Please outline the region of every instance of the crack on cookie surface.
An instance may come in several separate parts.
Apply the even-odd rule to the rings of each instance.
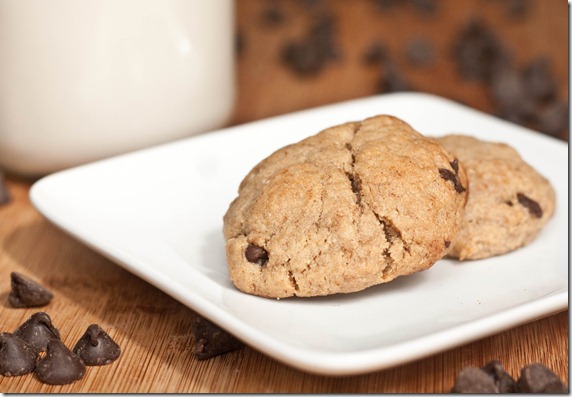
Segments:
[[[401,239],[401,233],[393,224],[387,217],[383,217],[376,214],[380,223],[381,224],[387,241],[392,245],[395,240],[397,239]]]
[[[288,272],[288,277],[295,291],[299,291],[299,287],[296,279],[292,271],[290,269]]]
[[[395,260],[391,254],[391,249],[396,242],[400,241],[405,252],[410,253],[409,245],[403,240],[401,232],[388,217],[378,213],[374,210],[366,200],[367,195],[364,195],[364,189],[368,189],[367,183],[365,187],[359,174],[355,171],[356,159],[356,153],[350,141],[345,147],[350,151],[351,156],[350,171],[345,173],[350,182],[352,191],[356,197],[356,202],[362,215],[368,213],[374,215],[380,224],[383,234],[389,246],[382,251],[385,266],[381,272],[382,279],[386,279],[389,274],[393,272],[395,265]],[[354,138],[360,132],[361,123],[354,131]]]
[[[382,272],[382,277],[385,278],[392,272],[394,267],[395,261],[391,254],[391,249],[396,242],[400,240],[403,245],[404,252],[410,253],[410,249],[408,245],[403,239],[400,231],[393,223],[388,217],[381,216],[375,212],[375,214],[382,228],[385,238],[389,245],[383,252],[384,257],[386,261],[387,265]]]
[[[382,253],[386,262],[386,266],[385,267],[382,271],[382,279],[384,279],[389,275],[387,274],[391,273],[394,267],[394,260],[390,252],[391,244],[389,248],[384,249]]]
[[[353,192],[356,198],[356,202],[360,208],[360,210],[363,210],[362,205],[362,192],[361,194],[362,186],[362,182],[360,176],[355,171],[355,167],[356,157],[352,147],[351,143],[346,143],[346,148],[350,153],[351,157],[350,170],[345,172],[346,176],[350,182],[352,192]],[[354,132],[354,137],[357,130],[357,128]]]
[[[354,194],[356,198],[356,202],[361,208],[361,180],[358,173],[351,173],[347,172],[346,175],[350,182],[352,191]]]

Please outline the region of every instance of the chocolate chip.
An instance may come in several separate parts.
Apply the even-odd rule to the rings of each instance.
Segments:
[[[398,4],[398,0],[372,0],[373,3],[375,7],[378,11],[386,11],[392,9]]]
[[[411,5],[418,11],[423,14],[432,14],[437,11],[438,7],[437,1],[435,0],[410,0]]]
[[[8,189],[4,181],[4,178],[2,173],[0,173],[0,205],[3,205],[8,203],[11,201],[11,197]]]
[[[534,99],[536,101],[545,101],[555,98],[557,91],[556,86],[556,82],[551,72],[549,60],[544,57],[540,57],[533,60],[523,71],[523,78],[525,82],[527,95]]]
[[[457,174],[458,176],[459,166],[458,159],[455,158],[450,164],[456,175]]]
[[[549,393],[553,394],[560,393],[568,393],[568,389],[555,373],[545,366],[538,363],[534,363],[522,368],[520,377],[518,381],[518,391],[522,393]]]
[[[522,17],[527,14],[530,7],[529,0],[507,0],[502,2],[506,8],[507,15],[512,18]]]
[[[35,372],[37,377],[41,382],[54,385],[58,385],[69,384],[82,378],[86,372],[86,367],[81,358],[66,347],[63,342],[58,339],[51,339],[48,344],[46,356],[37,363]]]
[[[495,383],[500,393],[513,393],[517,391],[517,386],[516,382],[504,369],[500,361],[496,360],[492,360],[482,367],[482,370],[491,376],[492,376]]]
[[[303,6],[304,7],[310,8],[318,6],[322,4],[323,2],[323,0],[299,0],[299,4]]]
[[[323,59],[315,49],[314,43],[303,41],[299,42],[289,42],[283,47],[282,54],[282,59],[285,65],[297,74],[301,76],[307,76],[316,75],[323,68],[325,63]]]
[[[494,68],[499,64],[505,63],[510,57],[510,55],[496,35],[484,22],[481,18],[470,19],[459,31],[458,36],[453,45],[453,52],[460,74],[467,79],[474,80],[488,80]]]
[[[364,63],[369,65],[376,64],[380,64],[387,59],[387,50],[385,46],[379,41],[375,40],[370,43],[364,52],[363,59],[364,59]]]
[[[523,206],[528,209],[529,213],[534,217],[537,218],[541,218],[543,214],[543,212],[539,204],[535,201],[529,198],[529,197],[522,193],[517,193],[517,199],[519,203]]]
[[[269,258],[268,253],[265,249],[255,245],[249,244],[245,251],[245,255],[246,259],[250,262],[255,263],[262,265],[266,264]]]
[[[15,330],[14,334],[33,346],[38,352],[45,351],[50,340],[55,339],[60,339],[60,333],[53,325],[50,317],[47,313],[41,312],[37,312]]]
[[[491,98],[496,108],[497,115],[509,121],[523,125],[531,118],[536,110],[537,104],[535,100],[527,93],[527,81],[525,76],[515,67],[509,63],[497,66],[491,71],[490,82],[490,92]]]
[[[245,46],[245,38],[244,34],[241,30],[237,30],[235,33],[234,38],[234,50],[237,57],[239,57],[243,54]]]
[[[444,243],[445,248],[449,248],[451,244],[451,241],[447,240],[445,240]]]
[[[194,343],[193,354],[199,359],[206,359],[242,348],[243,344],[233,336],[206,319],[198,315],[195,315],[192,320],[191,327],[194,339]]]
[[[9,302],[12,306],[17,308],[30,307],[37,307],[47,305],[53,297],[53,294],[43,286],[30,278],[16,272],[11,272],[11,291],[8,297]]]
[[[324,13],[320,13],[313,19],[313,23],[304,37],[296,41],[290,41],[286,42],[281,51],[281,58],[284,64],[294,72],[301,76],[311,76],[315,75],[319,72],[331,61],[338,60],[341,56],[341,51],[335,39],[335,28],[334,19],[331,15]]]
[[[10,333],[2,332],[4,333],[0,333],[0,375],[7,376],[20,376],[31,372],[34,370],[38,356],[37,350],[32,346],[20,338]]]
[[[281,6],[282,2],[270,1],[265,3],[265,7],[262,12],[262,20],[265,25],[272,26],[277,26],[281,24],[285,21],[285,15],[283,10]]]
[[[452,393],[499,393],[499,389],[495,383],[494,378],[481,369],[474,367],[467,367],[460,371],[456,378]]]
[[[409,91],[412,89],[410,84],[405,78],[394,63],[386,59],[384,63],[384,67],[385,71],[382,76],[378,84],[380,93],[384,93],[397,92]]]
[[[120,356],[121,350],[118,344],[97,324],[91,324],[86,331],[73,348],[73,352],[79,356],[87,366],[97,366],[110,364]]]
[[[569,123],[569,109],[567,104],[559,100],[555,100],[539,108],[535,115],[537,123],[537,128],[544,133],[556,137],[568,129]]]
[[[428,41],[422,38],[415,38],[407,43],[405,53],[406,57],[411,64],[415,66],[426,66],[430,64],[434,59],[434,50],[432,44]]]
[[[453,183],[455,191],[460,194],[466,190],[462,185],[460,181],[459,180],[458,175],[452,171],[444,168],[439,168],[439,173],[441,177],[442,178]]]

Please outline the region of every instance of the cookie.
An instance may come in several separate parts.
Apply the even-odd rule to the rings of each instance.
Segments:
[[[392,116],[376,116],[360,122],[351,122],[330,128],[306,139],[278,150],[255,166],[240,184],[238,197],[233,201],[224,217],[224,230],[228,268],[231,279],[237,288],[249,294],[277,298],[296,296],[305,297],[354,292],[410,274],[427,269],[447,253],[460,227],[467,196],[467,178],[462,166],[437,143],[421,135],[404,122]]]
[[[448,255],[462,260],[469,259],[481,259],[510,252],[531,242],[538,234],[553,214],[555,207],[555,192],[548,180],[541,175],[521,158],[517,151],[506,144],[482,141],[472,137],[460,135],[449,135],[436,139],[445,149],[458,158],[464,166],[469,178],[470,192],[460,233],[455,244]]]

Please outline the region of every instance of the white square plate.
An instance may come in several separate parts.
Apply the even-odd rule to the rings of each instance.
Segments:
[[[346,375],[377,370],[429,355],[565,309],[568,304],[568,151],[565,143],[495,118],[442,98],[425,94],[400,93],[355,100],[237,126],[78,167],[47,176],[33,185],[30,193],[33,204],[44,216],[65,231],[232,333],[255,349],[294,367],[319,374]],[[516,148],[525,160],[550,180],[557,192],[557,209],[554,217],[532,244],[505,255],[484,260],[463,262],[443,259],[428,270],[353,294],[314,298],[268,299],[247,295],[234,288],[227,273],[221,221],[242,179],[255,164],[280,147],[300,140],[332,125],[365,118],[377,114],[389,114],[401,118],[428,137],[460,132],[486,140],[506,142]]]

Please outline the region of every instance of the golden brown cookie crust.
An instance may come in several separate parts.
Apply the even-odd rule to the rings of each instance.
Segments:
[[[365,120],[332,127],[302,141],[278,150],[255,166],[241,183],[238,197],[233,201],[224,217],[224,232],[230,277],[237,288],[245,292],[266,297],[315,296],[353,292],[428,268],[447,253],[459,229],[466,200],[467,179],[463,168],[437,143],[424,137],[404,122],[392,116],[377,116]]]
[[[555,192],[548,180],[527,164],[513,148],[503,143],[488,142],[464,135],[449,135],[436,139],[446,150],[457,157],[464,166],[470,181],[470,192],[461,229],[455,245],[448,255],[460,259],[480,259],[506,253],[530,243],[553,215],[555,207]]]

